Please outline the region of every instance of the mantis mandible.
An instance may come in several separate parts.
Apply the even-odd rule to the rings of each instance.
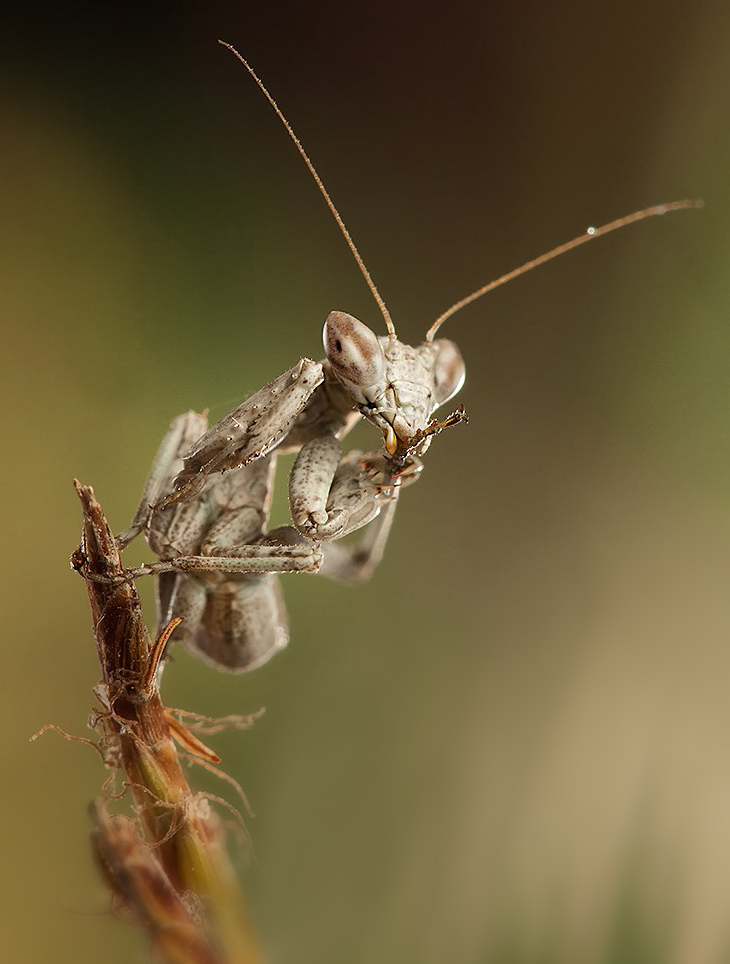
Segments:
[[[683,200],[647,208],[588,231],[477,289],[448,308],[429,327],[421,344],[414,347],[400,341],[389,313],[339,213],[296,134],[261,80],[234,47],[220,41],[246,68],[282,122],[318,186],[382,314],[387,333],[380,336],[350,314],[333,310],[325,321],[323,335],[325,358],[321,363],[304,358],[208,429],[205,416],[190,412],[174,420],[157,453],[132,526],[117,538],[122,549],[141,531],[160,561],[124,571],[126,579],[154,573],[158,578],[158,614],[162,625],[183,616],[174,638],[217,666],[232,671],[250,670],[265,662],[288,642],[287,618],[276,573],[317,572],[349,582],[368,578],[382,556],[401,488],[417,481],[430,440],[444,428],[467,420],[462,408],[440,422],[433,414],[459,391],[465,379],[465,363],[455,342],[435,336],[448,318],[498,286],[582,244],[627,225],[665,212],[701,206],[699,201]],[[289,480],[292,525],[266,532],[277,452],[298,452]],[[382,433],[382,449],[343,454],[341,440],[362,417]],[[365,533],[356,544],[339,545],[337,540],[368,525]]]

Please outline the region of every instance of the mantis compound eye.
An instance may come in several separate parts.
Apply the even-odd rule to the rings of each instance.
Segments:
[[[446,339],[436,339],[433,343],[436,353],[433,368],[434,398],[439,407],[460,391],[465,381],[465,364],[460,351],[453,341]]]
[[[375,398],[384,389],[385,367],[385,358],[376,334],[364,324],[345,312],[333,311],[327,317],[323,331],[323,341],[327,358],[339,380],[350,389],[355,398],[362,404]]]

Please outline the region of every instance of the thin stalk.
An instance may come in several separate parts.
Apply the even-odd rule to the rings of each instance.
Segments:
[[[184,735],[185,725],[171,717],[159,694],[159,666],[173,623],[152,641],[144,623],[139,597],[133,582],[108,583],[86,578],[102,679],[95,691],[102,708],[94,717],[103,758],[111,771],[123,771],[132,794],[132,815],[110,814],[107,799],[100,798],[91,806],[93,851],[118,910],[148,931],[153,958],[167,964],[260,964],[260,947],[250,928],[244,899],[227,852],[223,825],[204,796],[190,790],[173,737]],[[91,487],[76,484],[84,519],[81,545],[72,558],[73,567],[87,576],[116,577],[123,571],[117,543]],[[183,743],[188,754],[197,745],[202,760],[217,759],[190,733]]]

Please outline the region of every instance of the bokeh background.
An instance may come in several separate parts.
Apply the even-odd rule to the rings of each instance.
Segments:
[[[29,745],[28,737],[47,721],[83,735],[98,675],[85,591],[66,563],[80,529],[71,477],[92,483],[116,527],[128,523],[158,441],[176,412],[209,406],[215,418],[304,355],[319,357],[323,317],[337,307],[383,327],[362,280],[292,145],[244,71],[215,39],[228,39],[252,61],[295,125],[354,235],[404,338],[416,342],[439,310],[477,285],[593,225],[655,202],[704,196],[706,209],[654,220],[582,249],[490,296],[449,323],[469,365],[464,398],[472,423],[433,444],[422,482],[404,495],[388,554],[371,584],[353,590],[309,576],[285,580],[294,638],[288,650],[249,677],[224,677],[181,653],[164,675],[167,703],[213,714],[267,710],[252,732],[217,737],[215,745],[252,800],[255,859],[242,868],[253,914],[273,962],[468,964],[678,962],[709,964],[730,960],[730,280],[730,7],[710,1],[390,3],[19,5],[0,37],[0,180],[3,437],[3,637],[0,712],[3,958],[12,962],[144,962],[142,935],[112,920],[89,856],[87,807],[105,776],[91,751],[51,735]]]

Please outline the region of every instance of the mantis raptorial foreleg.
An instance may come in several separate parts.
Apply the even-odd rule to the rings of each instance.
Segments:
[[[397,489],[391,498],[383,507],[365,531],[364,536],[355,544],[345,545],[335,542],[327,544],[324,548],[324,558],[319,572],[323,575],[344,582],[352,583],[363,582],[370,578],[383,556],[394,518],[398,494]]]
[[[321,539],[331,539],[341,534],[346,520],[345,512],[340,508],[328,510],[328,502],[334,478],[342,457],[342,446],[332,433],[323,433],[303,445],[298,454],[289,477],[289,500],[293,523],[303,533]]]
[[[268,454],[284,439],[316,389],[324,379],[322,365],[304,357],[297,364],[262,388],[213,426],[182,454],[183,463],[174,480],[171,490],[157,508],[162,508],[180,500],[190,499],[201,492],[209,478],[216,473],[244,466]]]
[[[420,460],[413,458],[396,473],[380,452],[362,453],[355,450],[342,457],[340,442],[331,434],[325,433],[313,439],[301,448],[290,474],[289,485],[290,506],[294,523],[302,533],[314,539],[328,542],[340,538],[365,525],[377,516],[379,510],[396,489],[415,480],[421,469]]]
[[[422,463],[414,457],[396,474],[380,452],[362,454],[352,451],[340,463],[333,479],[327,503],[327,510],[331,519],[337,513],[346,520],[337,539],[367,525],[363,535],[355,544],[343,545],[333,541],[325,545],[325,555],[320,572],[328,577],[348,582],[362,582],[369,578],[382,558],[392,525],[401,488],[410,485],[418,479],[422,470]]]

